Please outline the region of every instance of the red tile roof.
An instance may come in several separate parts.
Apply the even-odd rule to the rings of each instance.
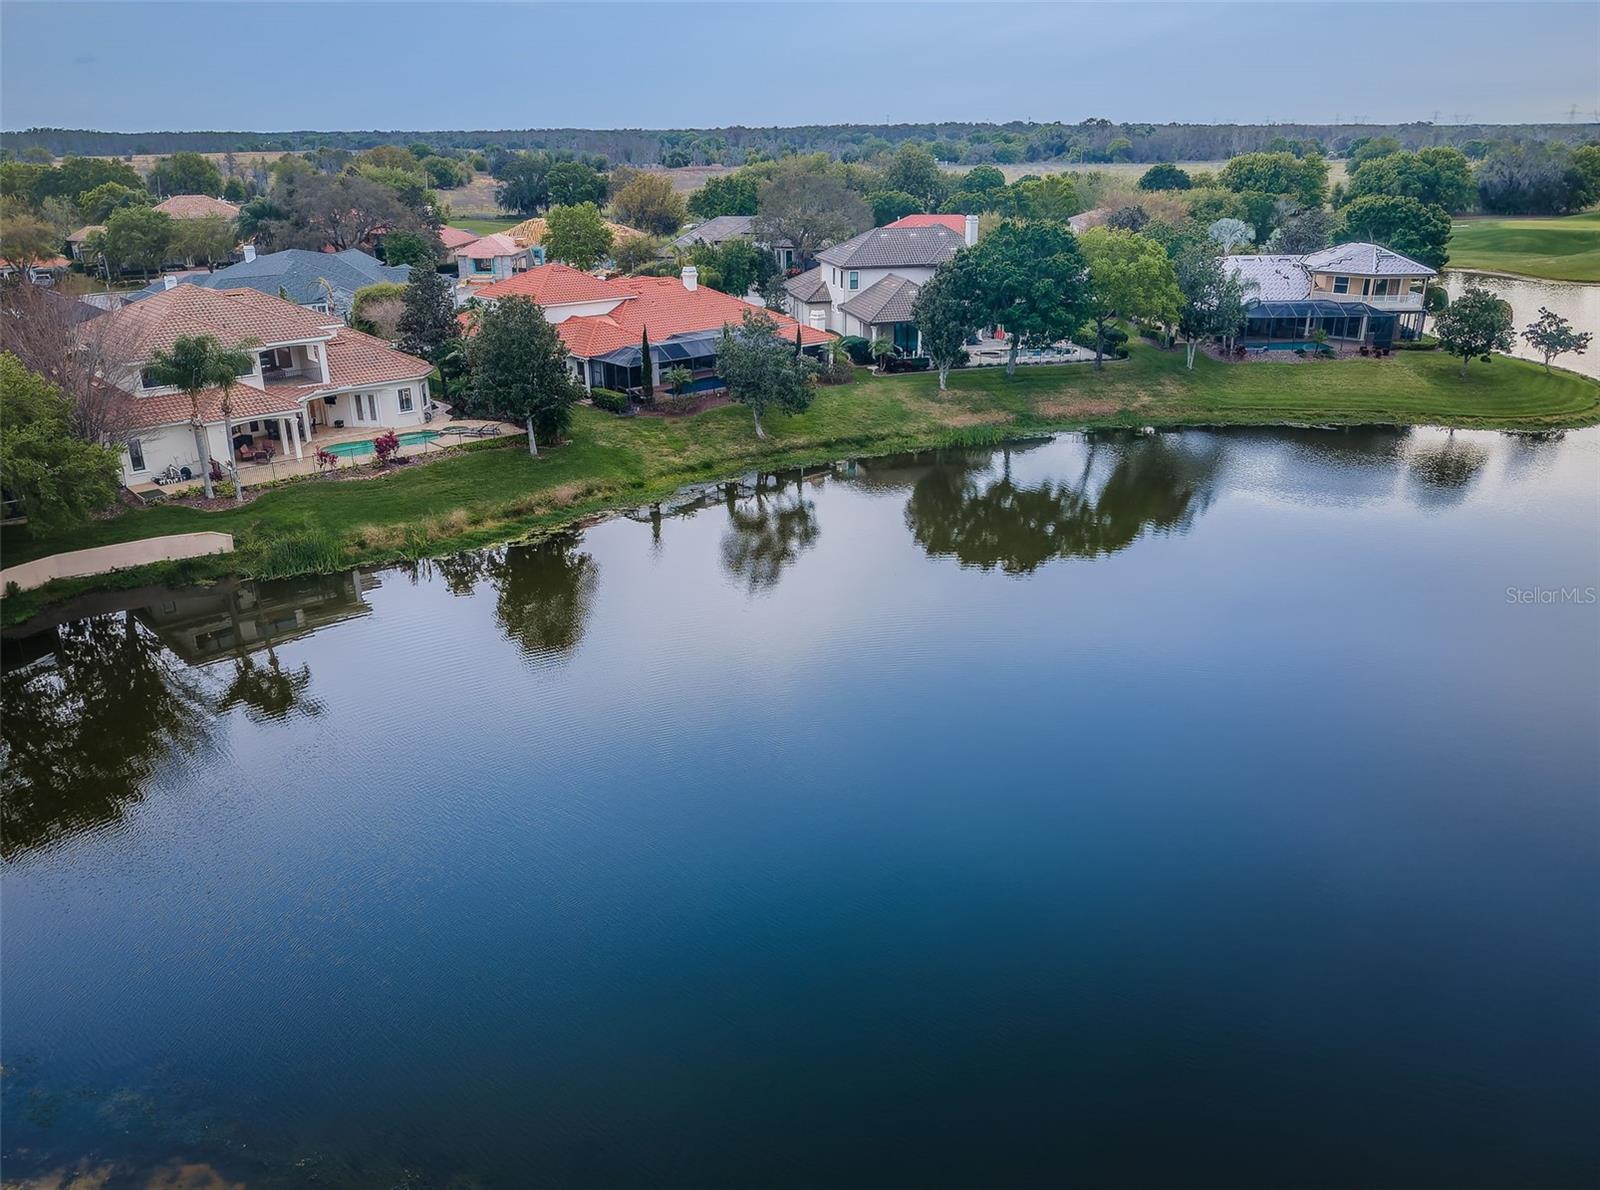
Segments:
[[[131,357],[144,360],[154,349],[169,349],[179,337],[211,334],[227,346],[254,338],[261,346],[329,339],[343,325],[336,316],[312,312],[281,298],[249,289],[213,290],[193,284],[179,284],[116,310],[106,317],[104,329],[117,335]]]
[[[453,251],[454,256],[478,259],[517,255],[525,251],[525,247],[514,240],[510,236],[500,233],[495,233],[477,238]]]
[[[442,226],[439,231],[439,236],[446,250],[450,251],[473,242],[479,238],[478,234],[464,229],[448,226]]]
[[[168,214],[177,219],[197,218],[219,215],[227,219],[234,219],[239,213],[240,207],[223,200],[203,195],[175,195],[157,204],[154,209]]]
[[[233,420],[293,413],[301,409],[306,398],[326,393],[425,378],[433,371],[431,363],[398,351],[380,339],[343,326],[326,345],[330,382],[267,383],[264,389],[240,383],[230,391]],[[133,425],[140,427],[189,422],[195,408],[187,394],[179,392],[146,396],[125,395]],[[201,421],[210,422],[221,420],[222,390],[218,387],[201,392],[199,406]]]
[[[605,281],[564,264],[552,263],[533,268],[509,278],[487,285],[478,291],[477,296],[490,299],[515,296],[527,297],[544,307],[611,299],[622,301],[632,296],[625,290],[618,289],[614,282]]]
[[[638,345],[646,328],[654,344],[678,335],[699,331],[719,330],[725,325],[740,323],[744,313],[756,309],[738,298],[701,285],[692,291],[685,288],[679,278],[625,277],[606,283],[633,296],[605,315],[572,317],[556,325],[558,332],[572,354],[588,359],[625,346]],[[803,345],[822,344],[832,338],[829,333],[802,326],[786,315],[768,312],[786,339],[799,327]]]
[[[36,269],[51,270],[64,269],[70,267],[70,261],[60,256],[41,259],[31,262],[28,267]],[[0,257],[0,267],[14,269],[19,267],[7,258]]]
[[[965,233],[965,216],[961,214],[910,214],[885,225],[889,227],[922,228],[929,227],[943,227],[958,233]]]

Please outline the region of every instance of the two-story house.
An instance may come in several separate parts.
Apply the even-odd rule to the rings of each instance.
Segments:
[[[1387,348],[1397,339],[1408,340],[1420,336],[1426,321],[1426,290],[1436,270],[1377,244],[1360,242],[1339,245],[1301,256],[1273,255],[1223,257],[1223,263],[1244,286],[1247,305],[1246,329],[1239,342],[1250,347],[1270,349],[1308,348],[1315,345],[1318,332],[1331,342]]]
[[[889,339],[901,351],[915,353],[919,340],[910,312],[921,284],[961,249],[976,242],[978,218],[972,215],[964,216],[962,233],[942,223],[920,226],[889,226],[871,229],[818,253],[819,267],[789,279],[785,284],[789,314],[804,325],[845,335]]]
[[[457,295],[463,303],[477,287],[505,280],[543,262],[543,250],[521,244],[505,233],[495,233],[481,237],[450,252],[457,266],[458,278]]]
[[[97,318],[95,332],[101,342],[114,344],[123,364],[103,379],[121,392],[132,434],[122,450],[123,482],[131,486],[163,474],[169,466],[197,477],[210,460],[250,459],[266,449],[284,457],[305,458],[323,433],[345,438],[422,424],[428,412],[430,364],[344,325],[337,316],[304,309],[291,302],[250,289],[214,290],[194,285],[179,285]],[[213,387],[197,397],[159,383],[147,364],[157,350],[169,350],[180,337],[210,335],[226,346],[248,345],[253,360],[228,393]],[[201,460],[193,427],[201,426],[208,458]]]

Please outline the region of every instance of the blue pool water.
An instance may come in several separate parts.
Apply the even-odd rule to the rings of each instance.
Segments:
[[[324,448],[327,452],[342,457],[347,457],[371,454],[374,450],[374,439],[368,439],[334,444]],[[430,442],[440,437],[440,432],[431,430],[422,430],[398,434],[399,441],[402,447]]]

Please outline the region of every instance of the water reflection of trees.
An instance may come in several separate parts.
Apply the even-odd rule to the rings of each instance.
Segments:
[[[1411,492],[1416,502],[1425,507],[1449,507],[1463,500],[1489,458],[1489,452],[1480,445],[1464,438],[1457,438],[1452,431],[1443,442],[1420,448],[1406,460]]]
[[[729,575],[743,582],[750,593],[775,587],[784,570],[817,541],[820,531],[813,503],[807,499],[804,478],[796,477],[758,476],[752,491],[742,496],[737,485],[729,485],[724,494],[729,526],[721,541],[723,565]]]
[[[129,612],[77,621],[57,628],[50,656],[0,675],[0,713],[4,720],[0,783],[4,804],[0,853],[10,856],[119,819],[161,761],[174,751],[195,752],[209,741],[214,714],[210,695],[187,667]]]
[[[1210,500],[1210,487],[1222,455],[1215,442],[1195,451],[1160,436],[1107,443],[1091,439],[1081,474],[1073,481],[1047,481],[1029,486],[1012,478],[1009,453],[1001,452],[1001,473],[995,477],[991,459],[964,452],[940,460],[915,483],[905,511],[906,522],[916,540],[930,556],[953,556],[964,565],[1025,575],[1053,558],[1101,556],[1122,550],[1148,530],[1184,532]],[[1114,462],[1105,480],[1096,486],[1094,478],[1102,451],[1113,451]]]
[[[502,630],[529,658],[550,659],[570,653],[582,639],[598,585],[598,566],[591,556],[576,549],[582,537],[575,533],[563,533],[532,543],[478,554],[483,576],[493,583],[497,592],[495,618]]]
[[[306,694],[311,678],[309,664],[304,663],[297,669],[284,669],[273,647],[268,646],[265,664],[252,655],[243,653],[235,659],[232,678],[218,703],[218,710],[227,711],[236,706],[246,706],[248,715],[253,721],[282,720],[296,712],[308,715],[319,715],[323,709],[321,703]]]

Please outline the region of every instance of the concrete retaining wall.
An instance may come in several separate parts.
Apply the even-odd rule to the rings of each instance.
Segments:
[[[157,562],[230,552],[235,548],[232,534],[206,531],[138,540],[54,555],[0,570],[0,593],[13,582],[22,590],[37,587],[53,579],[87,576]]]

